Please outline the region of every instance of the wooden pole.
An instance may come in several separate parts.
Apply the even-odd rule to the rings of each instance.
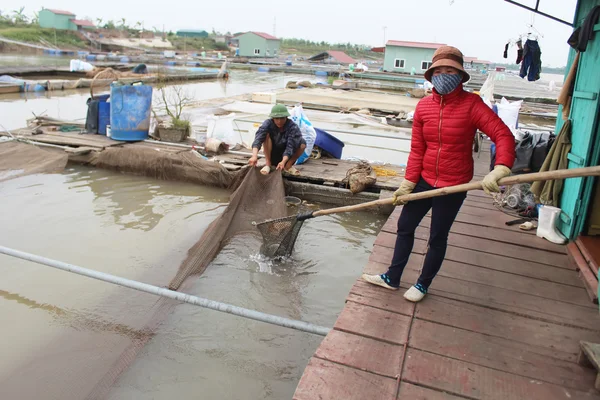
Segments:
[[[510,176],[502,179],[497,183],[501,186],[504,186],[525,183],[532,183],[537,181],[560,180],[570,178],[593,176],[600,176],[600,166],[595,166],[583,168],[567,169],[534,173]],[[435,197],[474,190],[481,190],[482,186],[481,182],[471,182],[465,184],[453,186],[402,196],[399,199],[407,201],[412,201]],[[311,215],[314,217],[346,212],[361,211],[371,207],[381,206],[393,204],[393,198],[387,198],[350,206],[340,207],[316,211]]]

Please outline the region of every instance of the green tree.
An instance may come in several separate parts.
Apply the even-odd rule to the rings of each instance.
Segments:
[[[102,27],[103,19],[101,18],[96,18],[96,23],[98,27]]]
[[[16,25],[17,24],[23,24],[28,22],[28,19],[24,12],[25,7],[21,7],[20,9],[16,10],[13,11],[13,19]]]
[[[120,25],[119,25],[122,30],[128,29],[127,25],[126,24],[126,20],[125,18],[121,18]]]
[[[104,26],[105,29],[110,29],[112,30],[116,28],[115,22],[113,20],[109,20]]]

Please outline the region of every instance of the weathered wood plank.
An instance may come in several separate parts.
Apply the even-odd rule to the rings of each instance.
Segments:
[[[568,268],[567,256],[541,250],[526,248],[516,245],[479,238],[455,234],[450,234],[448,241],[449,246],[466,249],[475,250],[481,253],[504,256],[506,262],[518,262],[530,260],[534,260],[539,263],[561,268]],[[395,247],[396,235],[388,232],[381,232],[376,239],[375,244],[386,247]],[[415,238],[427,241],[429,238],[429,228],[419,227],[415,233]]]
[[[571,362],[564,361],[551,357],[551,352],[547,355],[542,355],[531,352],[529,346],[502,338],[491,337],[476,333],[416,319],[412,327],[409,343],[410,347],[428,352],[525,377],[576,389],[593,385],[596,373]]]
[[[578,352],[578,347],[579,340],[588,340],[592,341],[598,338],[597,332],[535,320],[521,316],[449,299],[438,299],[432,296],[417,305],[416,312],[418,318],[492,336],[504,338],[529,345],[533,347],[539,347],[567,353],[572,355],[573,361]]]
[[[404,346],[391,344],[372,339],[335,330],[332,330],[321,343],[315,354],[316,357],[348,366],[358,369],[394,378],[400,373],[400,363],[398,362],[401,358]]]
[[[592,330],[600,331],[600,321],[597,317],[597,309],[588,301],[583,288],[574,288],[581,292],[577,296],[583,304],[579,306],[551,299],[544,298],[488,285],[456,279],[452,276],[452,272],[446,269],[446,262],[435,279],[430,290],[430,294],[486,307],[557,324],[566,324]],[[380,289],[359,279],[354,285],[348,298],[350,300],[396,312],[410,315],[410,303],[406,302],[395,292]],[[402,278],[403,286],[408,287],[416,282],[420,272],[421,261],[412,256],[417,260],[409,262]],[[367,273],[384,273],[387,269],[387,264],[382,264],[370,261]],[[359,292],[369,290],[374,294],[362,297]]]
[[[360,304],[404,315],[411,316],[413,311],[413,305],[404,299],[399,291],[393,291],[378,287],[368,283],[359,278],[350,290],[347,300]]]
[[[523,231],[517,228],[519,226],[510,226],[506,225],[506,222],[517,219],[517,217],[510,216],[497,211],[492,211],[474,207],[463,206],[460,211],[455,220],[455,222],[459,222],[486,227],[508,230],[512,233],[515,233],[535,236],[535,231]],[[397,223],[400,213],[396,214],[392,214],[390,218]],[[431,211],[426,215],[431,217]],[[397,210],[401,210],[401,207],[397,207]]]
[[[334,325],[335,329],[394,344],[404,344],[406,340],[410,317],[348,301]]]
[[[411,383],[401,382],[399,393],[397,399],[406,400],[460,400],[465,398],[454,396],[446,392],[434,390],[410,384]]]
[[[362,371],[313,357],[308,364],[293,396],[293,400],[335,400],[394,399],[396,394],[396,380],[378,375]]]
[[[583,392],[536,380],[468,363],[413,349],[408,349],[403,378],[407,382],[430,387],[435,387],[457,395],[466,396],[472,399],[499,400],[528,400],[533,399],[556,400],[588,399],[600,399],[597,392]]]
[[[549,251],[561,254],[566,254],[566,246],[555,244],[537,237],[538,236],[527,234],[520,234],[524,232],[515,227],[513,231],[486,226],[476,225],[455,221],[451,228],[451,233],[482,238],[505,243],[513,244],[517,244],[521,246]],[[397,230],[397,220],[388,219],[382,228],[382,231],[395,234]],[[426,215],[419,226],[428,228],[431,223],[431,216]]]
[[[580,287],[583,287],[583,283],[574,272],[574,268],[563,269],[528,261],[512,262],[507,262],[506,258],[500,256],[461,249],[454,248],[453,246],[448,246],[445,260],[449,260],[490,269],[510,273],[519,276],[526,276],[538,279]],[[390,265],[393,254],[393,248],[375,245],[368,260]],[[416,239],[411,257],[421,261],[426,247],[426,241]]]
[[[579,270],[579,276],[584,285],[590,299],[593,303],[598,304],[598,282],[597,277],[593,275],[588,264],[584,258],[575,242],[572,242],[567,245],[569,265]]]

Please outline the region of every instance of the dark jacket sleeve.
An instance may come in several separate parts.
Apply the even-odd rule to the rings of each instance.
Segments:
[[[299,147],[301,142],[302,136],[299,126],[295,123],[289,119],[288,126],[289,126],[288,131],[287,139],[286,148],[283,154],[283,156],[291,157],[296,151]]]
[[[511,169],[516,158],[515,145],[515,140],[511,131],[505,123],[479,98],[475,100],[471,112],[472,121],[476,127],[487,135],[496,144],[496,156],[495,165],[503,165]]]
[[[423,136],[423,122],[420,111],[420,107],[417,105],[414,115],[411,140],[411,148],[408,159],[405,175],[405,179],[415,184],[419,182],[423,168],[423,160],[427,147],[426,143]]]
[[[255,136],[254,140],[252,144],[252,148],[256,148],[259,150],[261,149],[262,145],[266,139],[266,137],[268,133],[271,120],[267,120],[263,122],[263,123],[258,129],[255,135]]]

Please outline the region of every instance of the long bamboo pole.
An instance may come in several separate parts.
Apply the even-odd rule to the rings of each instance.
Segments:
[[[600,166],[560,170],[542,172],[510,176],[502,179],[497,183],[502,186],[541,181],[556,180],[571,178],[593,176],[600,176]],[[435,197],[474,190],[482,190],[482,182],[471,182],[465,184],[436,189],[402,196],[398,199],[405,201],[412,201]],[[347,212],[361,211],[368,208],[393,204],[393,198],[387,198],[359,204],[316,211],[311,215],[314,217]]]

